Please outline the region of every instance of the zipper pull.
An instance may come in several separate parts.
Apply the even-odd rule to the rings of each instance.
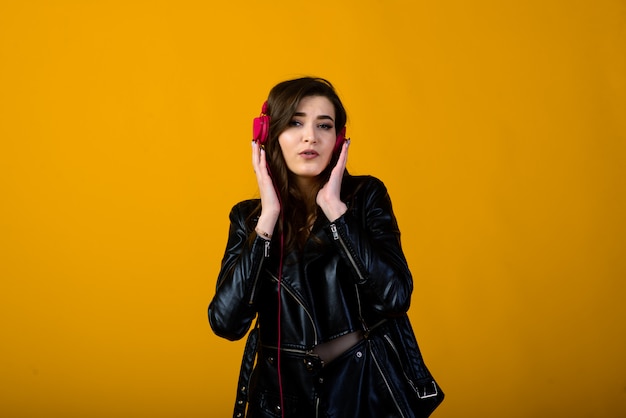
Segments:
[[[331,231],[333,235],[333,239],[336,240],[340,239],[339,238],[339,237],[336,226],[335,224],[331,224],[330,227]]]
[[[264,244],[264,257],[267,258],[270,256],[270,241],[268,240],[266,240]]]

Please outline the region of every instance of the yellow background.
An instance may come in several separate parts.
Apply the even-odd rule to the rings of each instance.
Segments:
[[[1,417],[230,417],[243,342],[224,341],[212,335],[206,317],[226,239],[230,206],[257,193],[250,162],[251,121],[274,83],[301,75],[325,76],[336,85],[349,112],[350,172],[379,176],[390,190],[416,286],[410,314],[427,362],[448,396],[435,417],[626,417],[626,259],[626,3],[617,0],[579,1],[362,1],[271,2],[3,0],[0,4],[0,411]]]

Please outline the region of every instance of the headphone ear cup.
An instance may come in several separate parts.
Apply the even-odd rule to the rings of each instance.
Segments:
[[[262,115],[253,119],[253,140],[258,142],[260,145],[264,145],[268,139],[270,118],[266,115]]]
[[[257,142],[261,145],[263,145],[267,142],[269,134],[270,117],[267,114],[267,110],[268,104],[266,100],[262,106],[261,115],[253,120],[253,140]]]
[[[338,152],[340,151],[342,146],[345,141],[346,129],[345,125],[337,136],[334,152]]]

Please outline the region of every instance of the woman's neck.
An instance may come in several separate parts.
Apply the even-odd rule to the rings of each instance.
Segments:
[[[308,202],[315,201],[317,192],[317,182],[311,178],[295,177],[295,183],[302,197]]]

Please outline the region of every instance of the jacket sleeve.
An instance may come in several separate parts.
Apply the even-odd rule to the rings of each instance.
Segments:
[[[401,246],[400,233],[387,189],[380,180],[370,177],[368,183],[357,196],[356,212],[352,207],[343,215],[328,226],[328,233],[341,255],[350,267],[355,281],[366,304],[383,315],[399,315],[408,311],[413,287],[412,277]]]
[[[244,336],[256,314],[254,303],[258,288],[259,275],[269,251],[270,242],[257,236],[250,240],[250,233],[255,233],[246,228],[244,215],[239,204],[232,209],[230,215],[230,225],[228,241],[218,277],[216,292],[209,306],[208,313],[210,325],[216,335],[232,340],[237,340]]]

